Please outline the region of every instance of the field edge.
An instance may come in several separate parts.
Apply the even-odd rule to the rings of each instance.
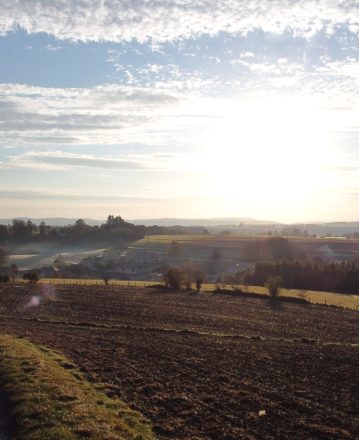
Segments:
[[[102,391],[86,381],[75,365],[63,356],[44,347],[36,346],[27,340],[15,338],[7,335],[0,335],[0,389],[6,397],[8,414],[13,432],[11,438],[15,439],[40,440],[56,440],[60,438],[64,440],[75,440],[89,437],[98,440],[105,438],[129,440],[151,440],[155,438],[152,431],[150,422],[139,413],[131,409],[120,400],[107,397]]]

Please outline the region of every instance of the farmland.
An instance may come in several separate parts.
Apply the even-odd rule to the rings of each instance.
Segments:
[[[204,235],[158,235],[146,236],[145,238],[134,243],[133,248],[147,250],[162,250],[166,249],[171,241],[176,241],[182,246],[184,255],[200,258],[204,255],[208,255],[210,251],[216,248],[220,249],[226,258],[233,259],[245,259],[245,251],[249,244],[255,242],[259,243],[273,236],[269,235],[227,234],[206,234]],[[359,239],[352,239],[328,237],[319,238],[307,237],[286,237],[290,243],[302,250],[309,257],[317,255],[326,259],[330,258],[349,259],[359,257]]]
[[[305,296],[307,300],[314,304],[320,304],[336,306],[355,310],[359,310],[359,295],[353,295],[338,293],[310,291],[306,291]],[[94,286],[103,286],[103,280],[97,279],[73,279],[45,278],[40,280],[40,284],[59,285],[71,285]],[[110,286],[147,287],[153,285],[153,281],[130,281],[113,280],[109,281]],[[267,288],[260,286],[251,286],[235,285],[237,286],[224,285],[223,287],[228,289],[237,288],[250,292],[263,294],[267,294]],[[301,297],[303,292],[299,290],[287,289],[282,288],[279,293],[283,296],[296,297]],[[216,284],[203,284],[202,289],[205,292],[209,294],[216,288]]]
[[[153,243],[162,243],[167,244],[174,240],[180,242],[187,243],[195,241],[196,242],[216,242],[220,244],[225,243],[236,242],[245,240],[262,239],[272,237],[272,235],[264,234],[253,234],[238,233],[234,234],[199,234],[189,235],[185,234],[177,235],[153,235],[147,236],[143,239],[137,241],[138,244]],[[313,242],[329,244],[330,243],[337,243],[341,244],[350,242],[359,243],[359,239],[351,239],[349,240],[343,237],[339,238],[335,237],[301,237],[285,237],[294,242]]]
[[[109,397],[118,397],[150,420],[159,439],[324,439],[353,439],[359,436],[359,408],[357,398],[359,387],[357,372],[359,365],[358,312],[323,306],[283,303],[274,308],[270,302],[259,299],[224,297],[207,293],[197,295],[130,286],[23,285],[15,287],[3,285],[0,289],[0,332],[23,337],[64,354],[77,365],[88,381],[102,384]]]

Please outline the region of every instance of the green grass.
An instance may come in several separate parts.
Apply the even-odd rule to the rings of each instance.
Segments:
[[[72,363],[62,356],[47,349],[36,346],[26,340],[0,335],[0,388],[5,391],[11,415],[14,419],[15,432],[12,439],[43,440],[71,440],[87,438],[98,440],[108,439],[115,440],[149,440],[155,438],[152,433],[150,423],[140,414],[132,410],[119,400],[111,399],[86,381]]]

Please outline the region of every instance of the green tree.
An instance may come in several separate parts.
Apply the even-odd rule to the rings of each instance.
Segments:
[[[0,242],[6,242],[8,238],[9,234],[8,227],[5,225],[0,225]]]
[[[26,223],[22,220],[14,219],[12,223],[11,230],[11,234],[14,240],[14,241],[19,243],[27,241],[28,235],[28,229]]]
[[[121,218],[123,217],[119,216],[114,217],[113,215],[109,215],[106,222],[104,226],[108,229],[113,229],[122,226],[127,223]]]
[[[72,229],[73,229],[73,233],[76,235],[81,235],[87,232],[90,228],[90,226],[86,224],[86,222],[82,219],[78,219],[75,223]]]
[[[29,242],[32,238],[33,232],[36,232],[38,228],[37,227],[30,219],[26,222],[27,240],[29,240]]]
[[[47,227],[45,222],[43,221],[41,221],[39,225],[39,233],[42,238],[46,236],[47,234],[48,227]]]

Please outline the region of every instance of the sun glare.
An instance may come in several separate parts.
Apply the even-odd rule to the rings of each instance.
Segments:
[[[241,199],[245,196],[259,198],[270,191],[278,197],[304,196],[315,180],[320,179],[320,170],[326,158],[325,150],[328,145],[328,137],[325,131],[321,113],[303,100],[289,100],[284,98],[246,104],[235,103],[224,109],[218,117],[218,123],[209,128],[203,141],[203,162],[211,194]]]

